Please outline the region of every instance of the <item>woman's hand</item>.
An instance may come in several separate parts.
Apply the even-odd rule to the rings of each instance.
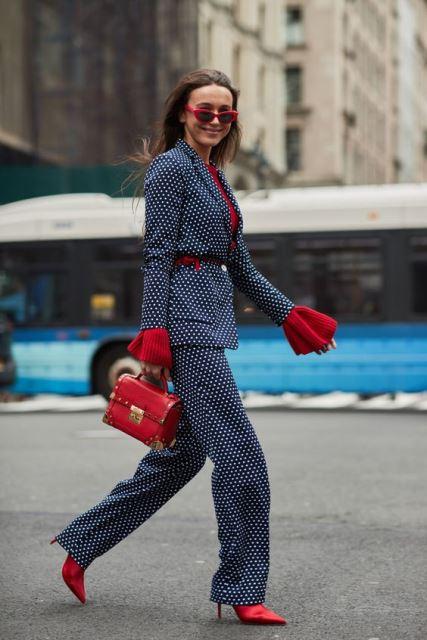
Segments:
[[[162,370],[167,380],[171,382],[171,377],[169,369],[160,365],[153,364],[145,361],[140,361],[141,366],[141,370],[144,375],[149,378],[153,378],[160,381]]]
[[[336,349],[337,346],[335,341],[333,337],[331,340],[331,342],[327,343],[321,348],[322,349],[315,352],[319,355],[332,349],[332,348]]]

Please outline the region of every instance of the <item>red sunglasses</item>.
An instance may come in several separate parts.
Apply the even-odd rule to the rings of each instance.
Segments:
[[[217,114],[207,109],[199,108],[193,108],[187,103],[184,108],[188,111],[192,112],[198,121],[202,123],[208,123],[213,121],[217,117],[219,122],[226,124],[228,124],[236,120],[239,112],[235,110],[223,111]]]

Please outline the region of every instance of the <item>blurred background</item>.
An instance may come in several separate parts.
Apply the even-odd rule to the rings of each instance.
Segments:
[[[133,167],[117,163],[134,149],[137,136],[151,135],[166,98],[182,74],[199,67],[218,68],[241,90],[238,108],[244,133],[240,152],[226,171],[242,209],[247,240],[255,266],[276,286],[297,303],[311,306],[338,319],[337,350],[322,356],[295,357],[282,332],[239,291],[234,292],[240,349],[226,352],[241,391],[308,394],[341,392],[363,396],[424,392],[427,382],[427,0],[85,0],[0,0],[0,341],[0,384],[12,394],[107,395],[119,374],[140,369],[125,347],[138,331],[142,294],[140,230],[144,215],[143,199],[135,213],[130,203],[134,187],[121,184]]]

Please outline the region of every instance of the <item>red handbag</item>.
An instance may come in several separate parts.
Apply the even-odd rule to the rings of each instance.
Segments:
[[[176,429],[183,410],[182,402],[177,394],[169,392],[165,375],[161,374],[162,388],[142,378],[143,372],[137,375],[123,374],[119,377],[109,397],[110,399],[102,420],[106,424],[118,429],[139,440],[154,450],[174,446],[176,439]]]

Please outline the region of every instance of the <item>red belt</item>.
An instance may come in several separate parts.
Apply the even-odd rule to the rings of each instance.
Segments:
[[[183,264],[188,265],[195,264],[196,271],[200,269],[200,260],[204,261],[211,262],[218,264],[226,264],[221,260],[213,257],[207,256],[197,256],[185,255],[180,257],[175,260],[175,264]]]

